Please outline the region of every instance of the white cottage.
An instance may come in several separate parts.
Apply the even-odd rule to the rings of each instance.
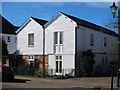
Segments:
[[[43,20],[31,17],[18,29],[17,34],[17,48],[19,53],[18,54],[20,55],[25,59],[31,62],[33,62],[35,58],[42,59],[43,52],[45,51],[46,58],[45,59],[45,65],[47,69],[48,67],[48,73],[51,75],[61,75],[70,74],[74,76],[79,76],[80,72],[80,65],[79,67],[81,53],[90,49],[95,53],[95,60],[96,62],[94,67],[94,71],[98,71],[103,70],[104,72],[108,70],[109,69],[107,69],[111,61],[117,61],[117,34],[114,32],[107,29],[94,24],[80,19],[66,14],[61,12],[60,12],[49,21],[48,22]],[[43,42],[45,42],[45,46],[43,46]],[[44,35],[45,39],[43,37]]]
[[[114,32],[107,29],[94,24],[80,19],[63,13],[61,12],[60,12],[43,26],[45,26],[45,52],[49,59],[48,58],[49,69],[53,69],[53,73],[57,75],[61,75],[70,74],[77,76],[79,76],[80,72],[80,57],[82,52],[85,51],[89,50],[91,49],[95,54],[95,62],[94,71],[98,72],[101,71],[106,72],[111,61],[117,61],[117,34]]]
[[[33,17],[29,17],[31,18],[28,18],[16,32],[17,34],[17,45],[18,55],[23,57],[24,59],[29,61],[29,63],[33,63],[33,62],[36,58],[41,60],[42,62],[43,48],[43,26],[47,21],[39,19]],[[46,68],[47,66],[48,60],[46,55],[46,57]],[[42,67],[41,65],[40,67]]]

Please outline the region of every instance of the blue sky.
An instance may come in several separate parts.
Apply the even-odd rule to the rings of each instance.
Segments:
[[[112,18],[112,15],[109,6],[113,5],[112,4],[111,2],[3,2],[2,5],[2,15],[14,25],[19,26],[27,19],[31,16],[35,17],[40,19],[49,20],[54,16],[60,11],[65,13],[79,18],[93,23],[102,26],[104,26],[104,22],[108,21],[107,20]]]

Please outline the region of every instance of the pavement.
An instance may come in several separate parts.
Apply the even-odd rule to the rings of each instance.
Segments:
[[[48,88],[54,90],[55,88],[59,89],[58,88],[63,90],[65,88],[71,90],[94,90],[92,89],[97,90],[111,90],[110,88],[111,86],[111,77],[82,77],[78,78],[64,79],[60,79],[44,78],[33,77],[27,76],[18,76],[18,74],[15,78],[15,80],[13,81],[8,82],[7,80],[7,82],[3,82],[2,84],[2,88],[5,88],[2,90],[6,89],[10,89],[14,90],[16,88],[19,90],[18,88],[22,88],[31,89],[32,87],[32,90],[34,89],[38,89],[41,88],[47,90],[44,88]],[[113,82],[114,84],[113,85],[114,89],[113,90],[120,90],[120,88],[118,88],[116,87],[117,83],[116,83],[117,81],[115,76]]]

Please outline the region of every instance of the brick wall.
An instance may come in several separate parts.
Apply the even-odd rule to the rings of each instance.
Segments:
[[[41,61],[42,63],[39,64],[39,68],[43,68],[43,63],[42,65],[43,61],[43,56],[41,55],[34,55],[34,59],[37,59]],[[28,59],[28,55],[21,55],[17,57],[22,57],[26,62],[27,64],[34,63],[34,61],[29,61]],[[45,67],[47,70],[48,66],[48,55],[46,55],[45,58]]]

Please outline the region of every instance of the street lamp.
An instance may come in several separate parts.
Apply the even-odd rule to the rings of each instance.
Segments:
[[[116,3],[114,1],[112,6],[110,6],[113,16],[114,19],[115,17],[115,15],[118,7],[114,4]]]
[[[118,7],[114,4],[116,3],[114,1],[112,6],[110,6],[113,16],[113,18],[118,18],[118,61],[117,74],[117,87],[119,87],[119,72],[120,58],[120,5],[119,7],[120,2],[119,0],[118,5]],[[118,8],[118,16],[116,14]]]

